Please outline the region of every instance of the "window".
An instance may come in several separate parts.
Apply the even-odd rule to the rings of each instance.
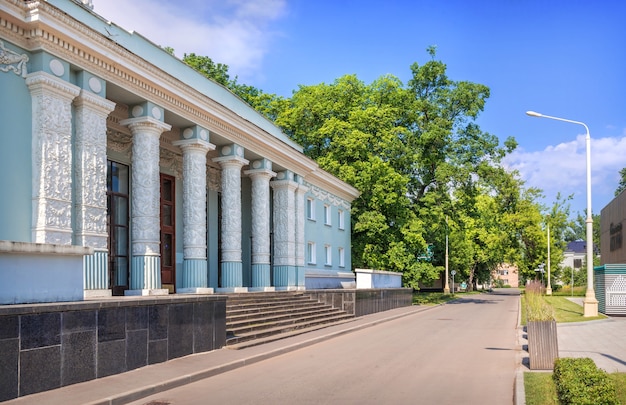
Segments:
[[[339,210],[338,213],[338,228],[342,230],[345,229],[344,226],[344,212],[341,210]]]
[[[326,245],[324,246],[325,260],[325,265],[328,266],[332,266],[332,249],[330,245]]]
[[[339,266],[340,267],[345,267],[345,259],[344,248],[340,247],[338,248]]]
[[[314,201],[312,198],[308,198],[306,202],[306,209],[307,219],[311,220],[315,220],[315,206]]]
[[[582,268],[582,259],[574,259],[574,267],[575,269],[579,269]]]
[[[315,264],[316,262],[316,246],[314,242],[308,242],[307,247],[307,260],[309,264]]]
[[[325,204],[324,207],[324,221],[325,225],[331,225],[331,208],[329,205]]]

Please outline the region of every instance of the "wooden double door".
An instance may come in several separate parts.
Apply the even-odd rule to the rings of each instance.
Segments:
[[[175,177],[161,173],[160,178],[160,208],[161,252],[161,278],[162,288],[168,288],[171,293],[175,292],[176,276],[176,248],[175,225],[175,216],[176,211],[175,202]]]

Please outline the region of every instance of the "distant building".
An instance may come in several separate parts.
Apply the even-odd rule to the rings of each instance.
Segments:
[[[621,264],[626,263],[626,247],[623,242],[623,227],[626,220],[626,192],[622,192],[601,210],[600,229],[601,264]]]
[[[492,284],[496,284],[497,281],[501,281],[502,285],[507,285],[515,288],[519,287],[519,271],[517,267],[513,265],[507,264],[502,264],[492,271]]]
[[[573,269],[578,270],[582,268],[585,261],[587,245],[586,241],[581,240],[577,240],[568,243],[566,248],[564,252],[563,251],[564,258],[560,265],[562,269],[563,268],[568,267]]]

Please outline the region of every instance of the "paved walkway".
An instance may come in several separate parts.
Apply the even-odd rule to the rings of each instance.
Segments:
[[[325,328],[273,342],[240,350],[222,349],[210,352],[192,355],[120,374],[72,385],[49,391],[30,395],[6,402],[2,404],[63,405],[109,405],[126,403],[232,370],[305,347],[358,330],[434,308],[430,306],[411,306],[360,317],[351,322]]]

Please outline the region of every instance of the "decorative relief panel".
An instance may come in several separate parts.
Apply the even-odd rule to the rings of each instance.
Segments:
[[[76,134],[74,146],[75,156],[74,160],[76,207],[76,227],[75,243],[80,245],[106,249],[107,245],[107,237],[106,214],[107,210],[106,189],[106,118],[109,112],[113,110],[115,103],[89,93],[83,90],[80,95],[74,102],[76,109]]]
[[[130,161],[132,154],[132,136],[121,132],[109,129],[107,131],[107,149],[125,155]]]
[[[288,180],[271,181],[274,192],[274,210],[273,214],[274,228],[274,265],[294,265],[296,256],[295,223],[295,196],[294,192],[298,186],[295,182]]]
[[[169,169],[176,177],[182,177],[183,173],[183,161],[182,156],[178,154],[166,149],[160,148],[159,152],[160,158],[160,165],[165,168]]]
[[[32,152],[33,177],[32,181],[33,213],[33,242],[68,244],[72,244],[72,165],[72,133],[71,100],[80,93],[77,87],[44,73],[27,75],[26,82],[32,96],[32,129],[33,133]]]
[[[207,142],[188,140],[173,142],[183,150],[183,221],[184,225],[183,242],[184,259],[206,259],[206,152],[214,146]]]
[[[21,55],[6,48],[5,48],[4,44],[0,39],[0,72],[9,72],[11,71],[20,76],[26,77],[27,73],[27,67],[26,63],[29,59],[26,54],[21,54]]]
[[[208,189],[219,192],[221,192],[221,170],[207,165],[206,171],[207,179],[207,183]]]
[[[133,193],[131,198],[132,212],[132,234],[133,242],[132,251],[134,256],[149,255],[158,256],[160,252],[160,209],[159,205],[160,197],[159,164],[159,139],[162,132],[170,129],[170,125],[148,118],[135,118],[119,122],[123,125],[128,125],[133,134],[132,157],[132,177]]]
[[[270,263],[270,193],[269,182],[272,177],[276,175],[275,173],[265,169],[257,169],[255,170],[249,170],[245,172],[251,179],[252,183],[251,196],[251,201],[252,205],[251,210],[252,224],[251,222],[252,244],[252,264],[263,264]]]
[[[312,195],[318,200],[327,202],[332,205],[336,206],[341,207],[348,210],[350,209],[350,204],[346,201],[316,186],[306,183],[304,184],[310,189]]]
[[[241,169],[248,161],[240,157],[234,157],[228,156],[213,159],[222,167],[222,213],[221,221],[222,243],[222,262],[237,262],[241,261],[241,240],[242,234],[241,201]]]

